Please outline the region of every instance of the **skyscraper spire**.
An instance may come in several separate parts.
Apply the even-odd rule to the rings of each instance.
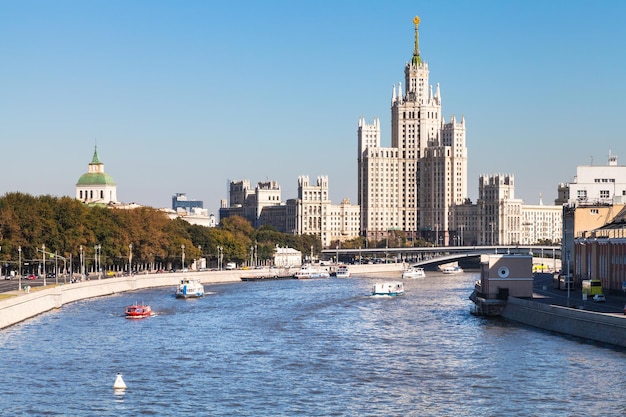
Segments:
[[[417,16],[414,17],[413,22],[415,25],[415,36],[414,51],[412,61],[413,64],[417,66],[421,64],[421,59],[419,50],[418,39],[418,26],[420,22],[420,18]]]

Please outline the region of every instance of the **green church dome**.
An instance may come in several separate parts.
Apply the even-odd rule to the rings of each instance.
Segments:
[[[116,185],[112,177],[105,173],[101,173],[95,172],[93,173],[86,173],[81,176],[78,181],[76,185],[79,186],[110,185]]]
[[[107,185],[114,186],[116,185],[112,177],[104,172],[104,165],[99,159],[96,145],[92,159],[92,160],[89,164],[89,168],[88,172],[82,175],[79,179],[76,185],[79,186],[90,186]]]

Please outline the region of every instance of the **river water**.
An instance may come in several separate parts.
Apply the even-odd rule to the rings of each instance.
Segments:
[[[10,416],[179,416],[183,415],[228,416],[626,416],[626,378],[623,372],[625,350],[521,326],[510,322],[470,316],[470,293],[477,274],[446,275],[429,272],[425,280],[405,281],[405,296],[390,298],[368,296],[375,279],[366,278],[272,281],[206,285],[208,296],[195,300],[174,299],[174,288],[152,289],[81,301],[0,331],[0,414]],[[137,302],[150,303],[157,315],[143,320],[128,320],[123,317],[124,306]],[[121,373],[129,389],[116,393],[112,387],[117,372]]]

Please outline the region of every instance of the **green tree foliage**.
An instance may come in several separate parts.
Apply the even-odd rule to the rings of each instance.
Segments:
[[[223,262],[244,263],[250,259],[251,249],[256,253],[256,258],[260,263],[272,258],[276,246],[288,246],[309,254],[312,247],[316,255],[322,248],[320,238],[312,235],[296,236],[279,232],[270,227],[263,227],[256,231],[246,219],[235,216],[225,219],[220,227],[210,228],[190,224],[179,218],[172,220],[162,211],[146,207],[131,210],[117,209],[94,205],[87,205],[70,197],[36,196],[20,193],[8,193],[0,198],[0,259],[4,262],[17,262],[19,246],[22,250],[22,260],[39,259],[42,255],[38,251],[44,244],[47,251],[68,259],[72,256],[77,266],[81,248],[87,267],[95,262],[97,244],[100,248],[100,264],[108,268],[123,269],[127,264],[132,245],[132,264],[144,264],[181,265],[183,244],[187,260],[205,257],[216,265],[219,247],[223,248]]]

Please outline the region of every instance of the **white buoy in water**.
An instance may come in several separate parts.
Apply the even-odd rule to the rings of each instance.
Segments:
[[[122,377],[121,373],[117,373],[117,374],[113,387],[115,389],[126,389],[127,387]]]

